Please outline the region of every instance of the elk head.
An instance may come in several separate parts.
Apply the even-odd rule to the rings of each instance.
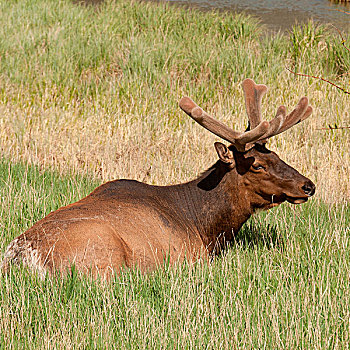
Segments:
[[[245,97],[246,109],[249,121],[249,126],[246,132],[237,132],[211,117],[191,100],[187,97],[182,98],[180,102],[181,109],[202,126],[223,139],[232,143],[228,146],[216,141],[215,146],[219,159],[226,171],[231,172],[234,168],[238,177],[239,185],[254,208],[268,209],[285,201],[295,204],[306,202],[315,192],[315,186],[313,182],[285,163],[273,152],[266,148],[267,139],[283,132],[310,116],[313,108],[309,106],[307,97],[302,97],[293,111],[287,115],[285,106],[280,106],[277,110],[276,116],[270,121],[263,121],[261,117],[261,101],[268,88],[264,85],[257,85],[252,79],[246,79],[242,84]]]

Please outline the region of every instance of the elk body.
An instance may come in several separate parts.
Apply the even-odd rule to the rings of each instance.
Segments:
[[[117,180],[103,184],[82,200],[52,212],[10,243],[5,253],[2,266],[5,271],[12,263],[22,263],[44,275],[58,270],[65,271],[74,264],[77,270],[107,277],[114,271],[118,272],[121,267],[137,267],[145,271],[154,269],[167,258],[172,263],[185,258],[194,260],[200,255],[218,254],[225,241],[230,242],[243,224],[257,209],[268,209],[285,201],[296,204],[306,202],[315,192],[314,184],[280,159],[276,154],[264,147],[267,139],[284,131],[308,117],[313,112],[306,97],[301,98],[295,109],[288,116],[284,106],[278,108],[276,116],[269,122],[261,120],[261,100],[267,89],[265,85],[258,85],[248,78],[242,84],[244,91],[250,130],[242,133],[234,131],[211,117],[186,96],[180,102],[180,107],[191,117],[208,130],[231,143],[228,147],[216,141],[215,146],[219,160],[196,179],[187,183],[171,186],[153,186],[131,180]]]

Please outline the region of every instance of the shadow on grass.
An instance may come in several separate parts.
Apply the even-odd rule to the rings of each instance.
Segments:
[[[268,224],[267,226],[263,224],[256,222],[252,221],[245,224],[239,232],[234,236],[234,240],[231,244],[231,246],[239,246],[245,249],[264,248],[269,249],[277,249],[284,250],[284,238],[278,230],[277,226]]]

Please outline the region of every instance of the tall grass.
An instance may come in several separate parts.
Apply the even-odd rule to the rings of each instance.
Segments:
[[[350,206],[327,206],[316,200],[302,206],[285,205],[255,217],[244,226],[233,245],[221,256],[209,264],[202,261],[170,267],[166,265],[151,274],[143,275],[137,271],[126,271],[107,284],[78,275],[74,270],[70,276],[41,279],[22,268],[14,267],[7,276],[0,276],[0,348],[107,348],[125,349],[184,348],[235,349],[262,348],[270,349],[283,348],[345,348],[349,342],[350,295],[348,289],[350,281]],[[1,247],[50,211],[85,195],[97,184],[92,179],[69,175],[64,177],[23,164],[12,165],[3,161],[0,166]]]
[[[338,35],[331,34],[330,27],[324,26],[315,26],[311,21],[302,26],[294,26],[290,34],[290,38],[292,46],[291,57],[295,68],[307,70],[309,73],[325,75],[333,77],[338,76],[347,75],[347,85],[350,72],[350,52],[344,48],[342,37]]]
[[[216,161],[212,145],[216,138],[196,125],[178,110],[177,99],[188,94],[213,115],[240,131],[247,126],[240,82],[248,76],[268,85],[270,90],[263,104],[264,115],[272,117],[280,104],[286,104],[290,111],[302,95],[307,95],[315,111],[311,118],[271,141],[270,146],[285,160],[316,182],[318,195],[304,206],[285,205],[255,217],[246,224],[229,250],[209,264],[201,261],[170,267],[166,265],[152,274],[142,275],[137,271],[126,271],[108,285],[77,274],[42,280],[16,266],[7,276],[0,276],[0,348],[219,348],[230,349],[269,348],[347,348],[349,343],[349,277],[350,163],[349,154],[350,138],[347,130],[323,132],[315,128],[335,123],[349,125],[349,98],[332,87],[311,79],[297,78],[286,71],[285,66],[307,73],[325,72],[341,84],[348,84],[349,58],[329,28],[310,23],[303,27],[295,27],[289,36],[266,37],[262,26],[254,19],[240,15],[177,9],[166,5],[122,0],[104,2],[97,7],[80,6],[68,1],[14,1],[0,2],[0,216],[0,248],[2,252],[10,241],[52,210],[81,198],[106,179],[127,177],[158,184],[167,184],[189,180]]]
[[[329,72],[329,77],[344,85],[348,83],[348,77],[339,75],[349,69],[349,58],[335,34],[326,27],[310,23],[302,27],[296,27],[287,38],[277,34],[273,38],[264,36],[264,28],[254,19],[240,15],[179,9],[164,4],[142,3],[131,1],[106,1],[96,7],[77,5],[67,0],[54,1],[29,0],[0,2],[0,114],[0,142],[2,155],[15,161],[21,160],[45,167],[54,167],[63,173],[72,172],[88,173],[103,180],[122,177],[133,178],[152,183],[163,184],[185,181],[195,176],[214,161],[213,136],[196,125],[178,109],[177,102],[183,95],[189,95],[213,115],[238,130],[246,129],[245,107],[240,82],[247,76],[267,85],[271,88],[263,104],[265,118],[271,118],[280,104],[285,104],[289,111],[302,95],[307,95],[314,108],[313,116],[307,121],[271,141],[271,148],[277,150],[280,156],[318,183],[318,196],[328,202],[348,200],[350,195],[349,178],[349,136],[347,131],[326,132],[315,129],[330,124],[349,125],[349,99],[334,88],[318,81],[292,76],[284,66],[306,73]]]
[[[239,51],[232,50],[232,42],[242,45],[252,39],[256,39],[259,34],[258,26],[256,22],[240,15],[224,17],[214,14],[201,14],[195,12],[170,9],[167,5],[141,4],[134,2],[105,2],[99,8],[76,6],[68,1],[50,2],[28,1],[2,4],[2,37],[7,39],[1,43],[1,52],[4,59],[0,71],[12,83],[22,85],[31,95],[41,99],[53,88],[57,94],[63,95],[56,101],[49,101],[64,104],[72,100],[90,98],[103,93],[113,100],[117,96],[125,104],[124,98],[130,98],[140,87],[140,76],[144,89],[151,89],[155,83],[171,87],[173,76],[187,82],[198,78],[198,76],[210,74],[213,79],[226,79],[237,68],[232,67],[229,72],[221,68],[230,64]],[[214,46],[208,50],[207,37]],[[213,55],[213,49],[217,49],[217,53]]]

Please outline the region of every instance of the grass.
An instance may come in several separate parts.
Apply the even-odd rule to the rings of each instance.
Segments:
[[[70,276],[41,279],[25,270],[14,267],[8,275],[0,277],[0,348],[144,348],[210,348],[236,349],[249,348],[313,348],[317,349],[346,347],[350,339],[349,319],[350,299],[348,288],[350,281],[350,230],[350,206],[330,205],[312,201],[304,206],[285,205],[255,217],[244,226],[233,245],[225,253],[210,264],[200,261],[194,264],[185,263],[171,268],[167,265],[151,274],[143,275],[137,271],[126,271],[108,284],[91,280],[74,272]],[[4,161],[0,163],[1,232],[1,246],[5,246],[9,241],[50,211],[77,199],[90,192],[97,183],[90,178],[68,175],[64,176],[23,164],[12,164]]]
[[[84,178],[71,175],[61,179],[53,173],[46,170],[40,170],[33,166],[20,164],[9,164],[8,161],[0,160],[0,186],[1,190],[0,223],[0,229],[3,234],[1,239],[6,239],[0,244],[3,247],[8,244],[13,237],[14,233],[24,231],[46,215],[64,205],[77,201],[89,193],[100,183],[89,178],[85,177]]]
[[[163,268],[147,276],[136,271],[127,271],[108,285],[77,275],[42,280],[20,268],[14,268],[9,275],[0,277],[0,348],[244,348],[347,348],[349,343],[349,259],[350,139],[348,130],[328,131],[316,130],[329,124],[350,125],[348,96],[323,82],[294,76],[285,69],[286,65],[298,72],[326,76],[343,86],[348,86],[350,58],[339,37],[330,28],[312,23],[295,27],[288,36],[264,37],[264,29],[255,19],[241,15],[178,9],[167,5],[129,1],[107,1],[97,6],[80,6],[69,1],[28,0],[0,2],[0,214],[0,248],[2,252],[11,240],[51,211],[81,198],[104,181],[116,178],[132,178],[154,184],[170,184],[190,180],[215,161],[213,143],[216,139],[180,112],[176,103],[182,95],[189,95],[211,114],[238,130],[245,130],[246,124],[243,95],[240,83],[246,76],[268,85],[270,90],[263,103],[264,116],[273,116],[278,105],[285,104],[290,111],[301,96],[307,95],[314,108],[313,117],[270,141],[270,147],[286,161],[315,182],[317,186],[316,198],[301,206],[285,205],[254,217],[242,229],[232,247],[210,264],[202,262]]]
[[[1,152],[6,158],[55,169],[62,173],[71,172],[90,175],[105,181],[114,178],[133,178],[157,184],[166,184],[185,181],[192,178],[214,161],[214,149],[212,145],[216,138],[195,124],[178,109],[177,102],[183,95],[188,95],[213,115],[238,130],[246,129],[244,101],[240,84],[244,78],[250,77],[269,86],[270,90],[263,103],[264,116],[269,119],[274,115],[278,105],[285,104],[290,111],[301,96],[307,95],[314,108],[313,116],[306,122],[271,140],[271,148],[277,150],[281,157],[317,182],[319,198],[330,203],[348,201],[350,193],[349,139],[347,130],[333,132],[315,130],[328,125],[349,125],[349,98],[329,85],[314,79],[296,77],[286,70],[287,66],[299,72],[323,75],[343,86],[347,87],[350,58],[342,46],[340,38],[327,27],[311,23],[293,29],[289,36],[276,35],[272,38],[263,36],[264,28],[254,19],[240,15],[179,9],[164,4],[142,3],[131,1],[106,1],[96,7],[77,5],[67,0],[55,1],[30,0],[4,2],[0,3],[0,114],[0,138]]]

